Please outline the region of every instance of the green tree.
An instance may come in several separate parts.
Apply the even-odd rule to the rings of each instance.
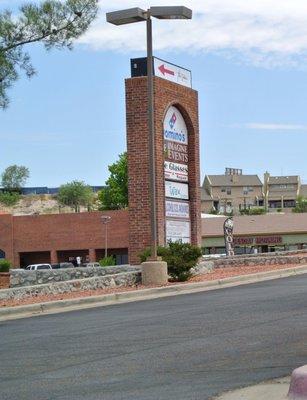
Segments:
[[[307,198],[302,197],[304,196],[299,196],[297,199],[296,203],[296,207],[291,210],[295,213],[306,213],[307,211]]]
[[[81,181],[74,181],[60,186],[58,195],[57,199],[60,205],[67,206],[74,208],[75,212],[80,212],[80,206],[86,206],[89,208],[93,202],[93,198],[94,194],[92,188]]]
[[[102,190],[99,193],[98,197],[101,204],[100,209],[103,210],[110,210],[123,209],[128,206],[128,175],[127,156],[126,152],[119,155],[119,160],[108,167],[110,174],[110,176],[106,182],[107,186]]]
[[[18,16],[7,10],[0,12],[0,108],[5,108],[8,104],[7,90],[18,78],[20,72],[24,72],[29,78],[35,74],[35,70],[31,63],[29,54],[24,50],[25,46],[32,43],[39,42],[43,44],[47,50],[66,47],[71,49],[74,40],[80,37],[88,28],[90,24],[96,16],[98,8],[97,0],[45,0],[38,5],[31,3],[26,4],[21,7]]]
[[[4,189],[9,192],[15,191],[19,191],[20,190],[22,186],[24,186],[30,175],[29,173],[29,169],[27,167],[23,166],[12,165],[12,166],[7,167],[1,176],[1,184]]]

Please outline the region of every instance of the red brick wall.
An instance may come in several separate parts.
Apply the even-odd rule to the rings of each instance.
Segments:
[[[147,77],[126,79],[126,109],[128,164],[129,184],[129,224],[130,228],[129,243],[129,254],[131,263],[139,262],[138,253],[150,245],[150,215],[148,149],[147,106]],[[175,105],[183,115],[188,129],[189,137],[189,181],[191,216],[191,243],[200,245],[201,241],[200,204],[200,177],[199,144],[198,101],[198,95],[196,91],[160,78],[154,77],[155,105],[156,159],[156,180],[158,239],[159,244],[163,245],[165,241],[165,206],[163,128],[163,119],[170,105]]]
[[[6,214],[0,214],[0,249],[6,253],[6,258],[12,261],[13,261],[13,219],[12,215]]]
[[[72,250],[93,249],[104,249],[105,243],[105,228],[101,220],[101,212],[93,212],[91,213],[82,213],[23,216],[0,215],[0,249],[4,250],[7,254],[7,258],[11,260],[15,266],[19,266],[19,253]],[[120,211],[111,211],[105,212],[102,214],[111,216],[111,221],[108,225],[108,247],[111,249],[119,249],[128,248],[128,238],[129,234],[128,217],[128,212],[124,210]]]

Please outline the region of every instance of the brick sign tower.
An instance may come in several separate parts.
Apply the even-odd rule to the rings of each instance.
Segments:
[[[199,141],[198,104],[198,93],[190,87],[191,81],[190,72],[155,58],[154,95],[155,149],[156,186],[157,210],[157,236],[159,245],[165,245],[168,240],[188,242],[197,245],[201,244],[200,186]],[[126,80],[126,102],[129,198],[129,256],[131,264],[140,264],[139,253],[150,246],[151,240],[151,224],[149,162],[149,141],[147,103],[148,94],[147,76],[136,76]]]

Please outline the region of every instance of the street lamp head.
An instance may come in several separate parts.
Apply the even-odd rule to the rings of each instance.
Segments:
[[[150,15],[156,18],[161,19],[192,19],[192,10],[186,7],[182,6],[161,6],[159,7],[151,7],[149,11],[150,11]]]
[[[111,218],[111,216],[104,215],[102,216],[101,217],[103,223],[107,223],[110,222]]]
[[[143,21],[146,21],[147,17],[146,11],[139,8],[132,8],[130,9],[122,10],[118,11],[110,12],[106,14],[106,18],[107,22],[108,22],[115,25],[121,25]]]

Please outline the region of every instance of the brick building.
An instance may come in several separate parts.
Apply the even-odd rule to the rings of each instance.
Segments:
[[[103,212],[41,215],[21,216],[14,216],[7,214],[0,214],[0,256],[8,258],[15,267],[24,266],[34,263],[53,263],[70,261],[79,256],[84,261],[96,261],[103,258],[105,245],[105,228],[101,219],[101,215],[110,215],[111,219],[108,225],[108,254],[114,255],[118,264],[128,263],[128,242],[129,238],[128,217],[128,211],[111,211]]]

